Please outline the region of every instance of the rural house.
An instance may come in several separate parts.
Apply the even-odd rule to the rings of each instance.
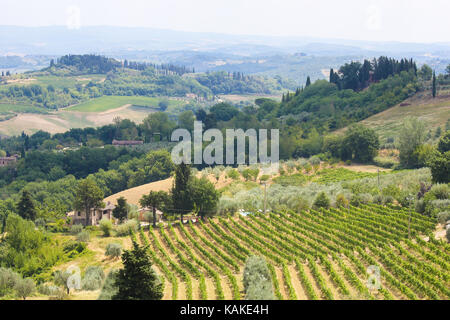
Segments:
[[[145,222],[152,221],[153,221],[153,213],[152,208],[145,207],[138,210],[139,216],[139,221]],[[159,223],[163,221],[163,212],[159,210],[156,210],[156,219],[157,223]],[[147,213],[149,214],[150,218],[149,220],[146,216],[147,214]]]
[[[14,155],[10,157],[0,157],[0,167],[4,167],[9,165],[13,163],[16,163],[19,157],[18,155]]]
[[[113,211],[116,206],[108,202],[104,208],[99,208],[91,209],[90,225],[98,225],[100,221],[104,218],[111,220],[113,217]],[[72,224],[81,224],[86,227],[87,223],[87,217],[85,211],[73,211],[69,213],[68,212],[67,216],[72,219]]]

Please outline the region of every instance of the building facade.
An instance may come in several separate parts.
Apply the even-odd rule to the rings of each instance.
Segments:
[[[84,226],[90,225],[97,226],[103,218],[110,220],[113,219],[113,211],[115,208],[115,206],[109,202],[108,202],[104,208],[99,208],[91,209],[90,214],[90,220],[88,225],[87,216],[85,211],[75,211],[68,213],[68,217],[72,219],[72,224],[80,224]]]

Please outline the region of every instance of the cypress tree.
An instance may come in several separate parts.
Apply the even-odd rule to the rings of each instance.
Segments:
[[[20,216],[24,219],[33,221],[36,219],[37,211],[34,204],[33,200],[29,191],[25,190],[22,193],[21,197],[17,205],[17,211]]]
[[[433,72],[432,87],[432,95],[434,99],[436,96],[437,91],[436,84],[436,78],[435,71]]]
[[[193,209],[193,204],[189,193],[188,186],[190,179],[191,172],[190,166],[183,162],[175,168],[175,179],[174,184],[171,191],[174,210],[178,211],[180,214],[181,222],[183,219],[183,213]]]
[[[311,85],[311,80],[309,75],[307,78],[307,79],[305,87],[307,87]]]
[[[124,251],[122,258],[124,268],[120,270],[116,276],[115,283],[118,289],[117,293],[111,298],[114,300],[161,300],[163,296],[163,289],[162,284],[156,273],[152,268],[152,263],[148,253],[147,252],[147,247],[141,247],[133,239],[133,249]]]

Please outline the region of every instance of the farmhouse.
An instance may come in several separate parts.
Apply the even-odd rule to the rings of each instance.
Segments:
[[[148,221],[153,219],[153,215],[152,217],[153,212],[151,207],[149,208],[145,207],[138,210],[139,214],[139,221]],[[157,223],[159,223],[163,221],[163,212],[159,211],[161,210],[156,210],[156,219]],[[146,218],[148,213],[151,217],[150,219]]]
[[[13,155],[15,156],[7,157],[0,157],[0,167],[4,167],[9,165],[13,163],[16,163],[19,157],[18,155]]]
[[[98,225],[100,221],[104,218],[111,220],[113,217],[113,211],[116,206],[108,202],[104,208],[99,208],[91,209],[90,216],[90,225]],[[68,217],[72,218],[72,224],[81,224],[86,227],[87,223],[87,217],[85,211],[73,211],[67,214]]]
[[[115,140],[115,138],[112,142],[112,145],[115,146],[132,146],[141,145],[145,142],[142,141],[136,140]]]

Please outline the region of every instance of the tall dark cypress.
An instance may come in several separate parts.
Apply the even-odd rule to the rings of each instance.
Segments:
[[[311,80],[309,75],[307,78],[307,79],[305,87],[307,87],[311,85]]]
[[[435,98],[437,93],[437,89],[436,78],[435,70],[433,73],[432,86],[432,94],[433,98]]]

